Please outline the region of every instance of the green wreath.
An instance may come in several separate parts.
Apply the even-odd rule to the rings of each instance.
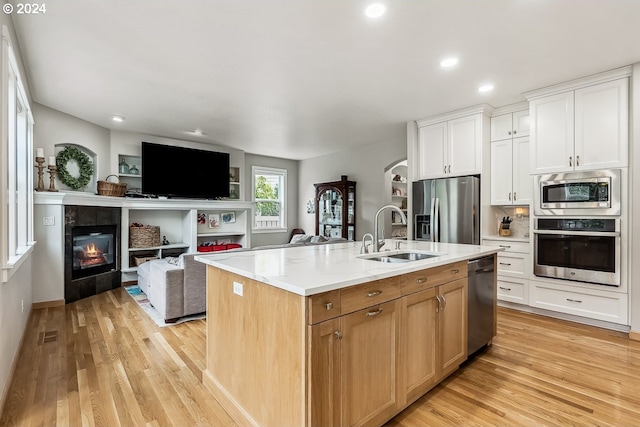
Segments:
[[[67,146],[60,152],[58,154],[56,158],[57,174],[60,181],[72,189],[76,190],[87,185],[92,177],[93,171],[93,164],[91,160],[87,155],[77,148],[72,146]],[[70,175],[66,168],[68,163],[70,160],[74,160],[78,163],[80,175],[77,177]]]

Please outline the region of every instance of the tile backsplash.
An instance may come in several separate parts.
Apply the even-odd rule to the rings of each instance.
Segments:
[[[519,219],[514,207],[500,207],[494,206],[492,210],[493,212],[493,222],[495,226],[494,234],[498,236],[501,222],[503,217],[509,217],[513,220],[510,225],[511,233],[511,237],[518,238],[530,238],[530,217],[526,208],[527,213],[522,215]]]

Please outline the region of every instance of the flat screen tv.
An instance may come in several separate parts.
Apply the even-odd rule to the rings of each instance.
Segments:
[[[218,152],[144,142],[142,142],[142,193],[149,195],[164,196],[176,198],[216,199],[229,196],[229,153]]]

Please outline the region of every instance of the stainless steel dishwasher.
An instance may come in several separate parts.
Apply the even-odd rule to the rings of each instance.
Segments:
[[[495,292],[494,255],[485,257],[469,260],[468,265],[468,355],[473,354],[492,340],[493,336],[494,314],[495,306],[494,302]]]

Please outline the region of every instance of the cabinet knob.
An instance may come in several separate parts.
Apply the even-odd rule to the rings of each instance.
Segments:
[[[327,303],[325,305],[326,310],[331,310],[333,307],[333,303],[331,302]]]
[[[451,165],[448,165],[448,173],[451,173]]]
[[[367,312],[366,315],[368,317],[372,317],[380,314],[383,311],[380,307],[378,310],[372,311]]]
[[[374,297],[379,295],[383,292],[379,290],[375,291],[372,291],[367,293],[366,296],[369,297]]]
[[[508,195],[508,200],[511,201],[512,200],[511,196],[511,192],[509,192]]]
[[[500,286],[499,288],[502,290],[512,291],[511,290],[513,289],[509,288],[508,288]]]
[[[510,131],[508,131],[508,135],[511,135],[513,133]]]
[[[513,200],[516,201],[517,200],[516,193],[515,191],[513,194]]]
[[[513,130],[513,131],[514,136],[517,132],[516,130]]]
[[[509,248],[512,246],[508,245],[498,245],[500,247],[505,248]]]
[[[580,156],[578,156],[580,155],[576,156],[576,166],[580,166]]]
[[[448,166],[444,165],[443,173],[445,173],[446,175],[447,171],[447,167]]]
[[[458,269],[452,269],[451,272],[453,274],[457,274],[461,271]]]
[[[573,158],[571,155],[569,158],[569,166],[572,167],[573,165]]]
[[[582,301],[581,300],[577,300],[568,298],[566,300],[570,302],[582,303]]]
[[[335,338],[338,339],[342,339],[342,333],[339,331],[335,331],[334,334]]]
[[[427,278],[425,277],[420,278],[416,279],[416,283],[421,284],[425,283],[427,282]]]
[[[511,266],[511,263],[507,263],[501,262],[499,263],[500,265]]]

